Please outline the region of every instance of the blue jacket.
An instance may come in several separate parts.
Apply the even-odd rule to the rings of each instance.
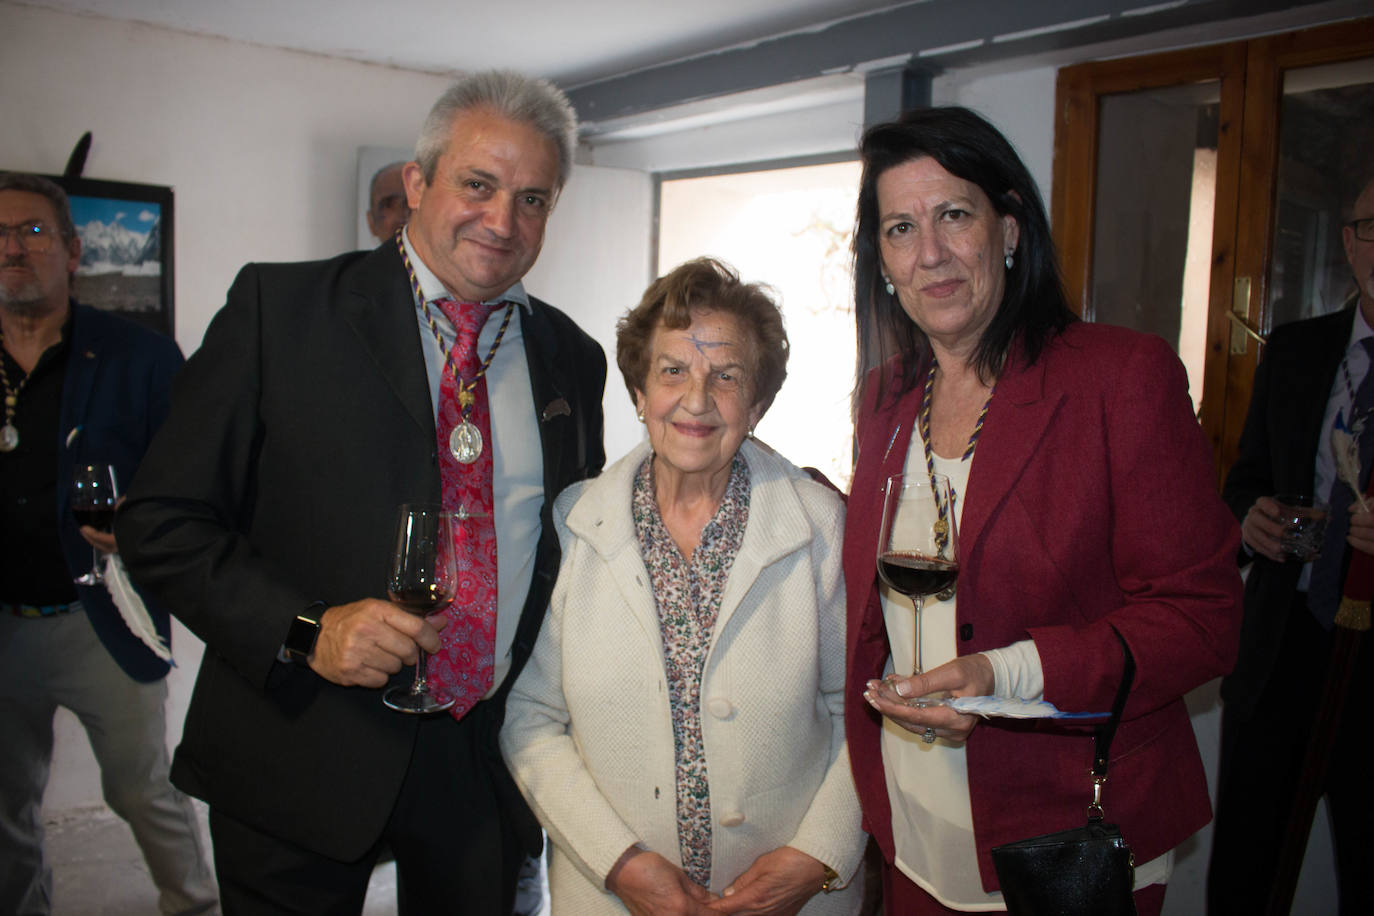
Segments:
[[[74,577],[90,569],[92,558],[91,545],[82,538],[71,512],[69,488],[75,466],[107,462],[115,468],[119,488],[128,487],[153,435],[168,412],[171,380],[184,361],[175,341],[125,319],[73,302],[73,319],[63,390],[59,434],[57,506],[59,529],[67,566]],[[81,600],[99,638],[122,669],[137,681],[146,682],[163,678],[170,669],[127,628],[105,587],[76,586]],[[168,613],[144,597],[156,629],[170,643],[170,619]]]

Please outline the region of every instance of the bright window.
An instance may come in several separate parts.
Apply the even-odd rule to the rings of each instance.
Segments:
[[[797,465],[818,467],[841,489],[847,489],[851,472],[852,426],[850,408],[855,356],[851,241],[860,172],[856,161],[662,180],[657,275],[695,257],[710,255],[733,265],[744,280],[770,285],[780,299],[791,346],[787,378],[775,402],[756,430],[756,435]]]

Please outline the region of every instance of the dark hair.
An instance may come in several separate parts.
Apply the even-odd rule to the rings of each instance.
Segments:
[[[973,365],[983,378],[996,378],[1019,336],[1028,362],[1035,362],[1046,344],[1077,317],[1071,310],[1061,282],[1047,215],[1034,181],[1007,139],[985,119],[963,107],[911,109],[895,120],[873,126],[864,133],[859,146],[863,166],[853,243],[857,348],[856,406],[862,402],[866,373],[897,355],[902,359],[895,396],[913,388],[928,344],[925,334],[904,312],[896,296],[886,292],[880,262],[877,181],[888,169],[928,156],[952,175],[979,186],[999,216],[1012,215],[1020,228],[1013,268],[1007,271],[1003,298],[973,354]]]
[[[651,340],[659,325],[672,329],[684,329],[691,325],[693,310],[708,310],[733,315],[752,338],[753,364],[749,381],[753,405],[761,406],[760,415],[768,409],[786,377],[789,344],[778,305],[761,284],[743,283],[734,268],[717,260],[704,257],[686,262],[651,284],[638,304],[617,321],[617,363],[632,399],[644,389],[649,369]]]
[[[37,175],[17,172],[0,172],[0,191],[20,191],[38,194],[48,199],[52,205],[57,219],[57,229],[68,248],[77,237],[77,232],[73,221],[69,200],[65,191],[53,181]]]

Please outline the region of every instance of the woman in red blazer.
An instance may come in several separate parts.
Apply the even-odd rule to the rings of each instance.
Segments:
[[[887,913],[911,914],[1004,909],[990,855],[992,846],[1083,824],[1090,794],[1091,728],[1054,719],[983,719],[944,707],[914,708],[903,699],[947,690],[955,696],[996,695],[1046,700],[1062,711],[1106,711],[1122,679],[1124,641],[1139,666],[1114,743],[1102,805],[1135,851],[1137,907],[1142,915],[1160,912],[1174,848],[1211,818],[1203,769],[1182,697],[1185,692],[1230,670],[1236,650],[1242,588],[1235,565],[1239,528],[1216,494],[1210,450],[1192,412],[1185,372],[1170,347],[1156,337],[1075,320],[1062,290],[1045,212],[1034,183],[1005,138],[983,119],[963,109],[925,109],[868,130],[861,144],[864,167],[854,245],[860,374],[856,466],[848,507],[844,552],[848,611],[846,734],[866,825],[883,852]],[[874,569],[885,479],[903,473],[945,473],[957,492],[961,569],[954,598],[926,603],[922,631],[925,674],[911,677],[911,607],[906,598],[881,590]]]

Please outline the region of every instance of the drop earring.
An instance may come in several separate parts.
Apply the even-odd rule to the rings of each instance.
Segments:
[[[1013,252],[1015,250],[1009,250],[1005,255],[1004,261],[1006,270],[1010,271],[1013,267],[1014,263]]]
[[[645,415],[642,410],[637,413],[637,418],[638,422],[643,423],[645,422]]]
[[[889,278],[884,277],[885,284],[884,289],[888,295],[895,295],[895,287]]]

